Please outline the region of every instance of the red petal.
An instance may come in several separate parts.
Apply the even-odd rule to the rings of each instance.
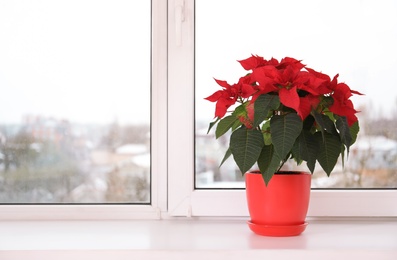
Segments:
[[[247,98],[254,94],[257,91],[252,85],[248,84],[241,84],[241,97],[243,98]]]
[[[251,70],[258,67],[259,66],[265,62],[266,62],[263,57],[257,56],[252,55],[252,56],[246,59],[238,61],[245,70]]]
[[[210,101],[213,102],[217,101],[222,96],[224,91],[220,90],[218,91],[217,91],[210,96],[205,98],[205,99]]]
[[[357,121],[358,121],[357,117],[354,115],[358,112],[353,108],[353,105],[351,101],[349,100],[348,99],[346,103],[341,103],[340,101],[336,100],[335,99],[333,105],[329,107],[329,109],[331,112],[340,116],[345,116],[347,119],[349,127],[350,126],[356,122]]]
[[[246,110],[246,115],[242,115],[238,116],[239,120],[249,129],[251,129],[253,125],[254,115],[254,102],[250,102],[245,108]]]
[[[351,93],[361,95],[365,95],[357,91],[353,90],[351,90]]]
[[[330,82],[330,77],[327,75],[320,72],[318,72],[310,68],[305,68],[309,73],[317,78],[321,79],[322,80]]]
[[[280,78],[281,74],[279,70],[278,70],[273,66],[264,66],[262,67],[254,69],[251,75],[252,79],[260,84],[267,83],[270,81],[274,82],[272,83],[277,83],[281,80]]]
[[[290,89],[284,88],[280,89],[279,93],[280,101],[282,104],[286,106],[294,109],[301,117],[302,118],[300,110],[300,99],[297,92],[296,86],[295,86]]]
[[[301,70],[301,69],[305,67],[300,61],[293,58],[287,57],[286,57],[281,60],[279,65],[276,67],[279,69],[285,69],[288,67],[294,71],[297,72]]]
[[[221,100],[220,98],[216,104],[215,117],[217,117],[222,118],[226,113],[228,108],[235,103],[235,101],[231,99],[229,99],[221,98]]]
[[[350,88],[344,83],[338,83],[335,89],[333,96],[338,99],[341,100],[345,100],[349,99],[352,95]]]
[[[308,116],[313,108],[315,109],[318,105],[320,101],[318,97],[319,96],[308,95],[307,96],[300,98],[300,104],[299,109],[301,114],[300,115],[303,121],[307,116]]]
[[[214,79],[219,85],[227,89],[231,87],[230,86],[226,81]]]

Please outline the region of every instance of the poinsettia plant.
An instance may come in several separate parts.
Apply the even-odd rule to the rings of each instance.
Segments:
[[[252,56],[239,62],[248,73],[239,79],[237,83],[231,85],[225,81],[215,80],[222,88],[205,99],[216,103],[215,121],[211,122],[208,131],[216,125],[215,135],[217,139],[231,130],[229,147],[223,159],[221,164],[232,155],[237,165],[243,174],[249,171],[256,163],[267,185],[275,172],[279,171],[286,161],[291,159],[295,160],[298,165],[305,161],[309,170],[313,173],[317,161],[329,177],[337,162],[338,158],[342,155],[342,163],[350,147],[356,140],[359,129],[359,124],[355,109],[350,98],[353,94],[363,95],[349,88],[347,84],[337,82],[338,74],[332,79],[327,75],[309,68],[300,61],[289,57],[285,57],[279,61],[273,58],[267,60],[259,56]]]

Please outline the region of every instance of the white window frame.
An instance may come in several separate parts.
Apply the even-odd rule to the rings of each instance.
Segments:
[[[248,216],[244,190],[194,190],[194,0],[152,0],[152,98],[151,147],[151,205],[0,205],[0,220],[69,220],[84,219],[88,220],[121,219],[158,219],[171,217],[190,216],[244,217]],[[397,216],[397,190],[313,190],[308,215],[313,217],[324,216],[330,217],[335,216]]]
[[[168,22],[169,26],[168,51],[168,82],[169,86],[168,100],[169,104],[168,131],[168,170],[169,174],[168,183],[168,212],[170,216],[229,216],[244,217],[248,216],[244,190],[194,190],[194,183],[194,44],[194,0],[169,0],[169,17]],[[313,217],[374,217],[397,216],[397,190],[312,190],[308,216]]]
[[[0,205],[0,220],[56,220],[93,219],[97,220],[114,219],[161,219],[161,212],[167,211],[167,192],[166,188],[167,178],[166,170],[167,166],[167,71],[167,2],[162,0],[151,0],[152,9],[151,14],[152,19],[151,74],[151,120],[151,205],[108,205],[104,204],[86,205],[23,205]]]

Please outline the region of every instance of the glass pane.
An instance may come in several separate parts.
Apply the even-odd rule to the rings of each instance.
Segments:
[[[302,60],[310,67],[332,76],[339,73],[339,82],[345,82],[353,89],[366,94],[352,99],[359,111],[361,129],[357,143],[352,146],[350,155],[343,170],[341,161],[337,165],[329,179],[318,165],[313,176],[312,187],[321,188],[397,188],[397,106],[397,90],[394,77],[397,66],[397,15],[397,2],[364,0],[345,1],[341,0],[333,1],[295,0],[275,1],[249,0],[245,1],[196,1],[196,73],[196,188],[223,188],[244,187],[241,175],[231,158],[219,168],[220,163],[228,146],[228,138],[214,139],[214,130],[207,135],[208,123],[213,121],[215,104],[203,99],[220,88],[212,78],[225,80],[232,84],[237,82],[246,72],[237,61],[247,58],[253,54],[269,59],[273,57],[279,60],[287,56]],[[296,168],[291,164],[290,169]],[[307,169],[304,162],[303,169]]]
[[[150,57],[151,13],[150,0],[131,1],[127,0],[81,0],[59,1],[47,0],[23,1],[5,0],[0,5],[0,167],[0,203],[150,203]]]

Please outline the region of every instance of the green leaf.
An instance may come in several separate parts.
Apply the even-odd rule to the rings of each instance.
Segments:
[[[273,145],[267,145],[263,146],[261,153],[258,159],[258,165],[259,169],[262,173],[266,171],[269,167],[273,154],[274,150]]]
[[[311,131],[312,128],[315,121],[314,117],[312,115],[308,115],[310,116],[307,116],[303,123],[303,129],[310,131]]]
[[[208,134],[213,126],[221,119],[219,118],[217,118],[217,119],[209,124],[209,129],[208,127],[207,134]]]
[[[228,116],[219,121],[219,122],[217,126],[215,134],[216,138],[218,138],[224,134],[230,129],[232,128],[235,123],[236,120],[239,120],[234,116]]]
[[[322,134],[324,134],[325,124],[323,121],[323,117],[322,119],[321,114],[315,111],[312,111],[312,114],[315,119],[316,122]]]
[[[269,112],[278,108],[280,104],[279,98],[280,97],[276,95],[264,94],[265,95],[260,95],[256,100],[254,104],[254,121],[253,126],[256,127],[266,119]]]
[[[280,164],[281,160],[276,153],[273,153],[273,155],[271,159],[269,167],[262,174],[263,177],[266,185],[267,185],[274,174],[274,173],[278,171],[280,167]]]
[[[243,125],[243,124],[240,120],[236,120],[232,126],[232,131],[233,131],[239,127]]]
[[[315,138],[314,137],[308,130],[303,130],[302,132],[297,139],[292,150],[293,157],[298,161],[303,160],[307,162],[308,167],[312,174],[314,171],[315,165],[317,157],[318,149],[318,145]]]
[[[267,132],[265,133],[263,133],[264,141],[265,145],[269,145],[272,144],[271,134]]]
[[[339,131],[341,140],[344,145],[346,146],[347,150],[347,155],[349,155],[349,149],[351,145],[352,141],[352,138],[346,117],[339,117],[336,121],[336,125]]]
[[[262,172],[262,177],[264,181],[266,186],[267,186],[271,179],[274,175],[274,172],[264,172],[263,174]]]
[[[350,129],[350,133],[352,138],[351,145],[355,143],[360,129],[359,124],[359,122],[357,121],[348,129]]]
[[[338,134],[336,130],[335,125],[331,119],[327,116],[323,114],[318,113],[314,111],[313,114],[314,117],[317,124],[320,128],[321,133],[322,131],[323,137],[325,131],[331,134],[337,135]]]
[[[229,148],[228,148],[219,166],[220,168],[226,160],[232,155],[231,149]]]
[[[285,158],[290,152],[294,144],[296,139],[299,135],[302,129],[302,125],[303,125],[302,121],[298,115],[294,113],[290,113],[285,115],[277,115],[273,116],[270,123],[271,129],[272,142],[274,146],[275,151],[279,158]]]
[[[272,144],[270,130],[270,121],[266,121],[262,126],[262,130],[261,128],[264,137],[264,141],[265,145],[269,145]]]
[[[272,145],[265,145],[263,148],[261,153],[258,159],[258,166],[261,172],[266,185],[267,185],[273,176],[274,174],[278,169],[280,165],[281,160],[280,159],[274,151],[274,146]]]
[[[342,144],[338,136],[333,135],[328,133],[324,133],[324,139],[319,131],[315,135],[315,136],[318,147],[318,152],[317,159],[323,169],[327,174],[329,176],[336,164],[338,158],[341,152],[341,148]]]
[[[258,159],[264,145],[263,135],[259,130],[255,129],[248,129],[245,127],[241,127],[233,132],[230,139],[230,148],[233,155],[234,159],[240,170],[243,174],[249,170],[255,163]]]
[[[342,144],[341,149],[341,154],[342,168],[344,168],[345,162],[345,157],[344,159],[345,155],[344,156],[345,152],[345,148]]]
[[[334,135],[338,135],[338,133],[335,126],[334,121],[333,121],[326,115],[321,115],[321,116],[323,119],[323,121],[325,125],[325,131],[329,133]]]
[[[246,107],[247,106],[249,102],[246,102],[236,107],[232,114],[232,115],[236,117],[243,116],[247,116],[247,112]]]

